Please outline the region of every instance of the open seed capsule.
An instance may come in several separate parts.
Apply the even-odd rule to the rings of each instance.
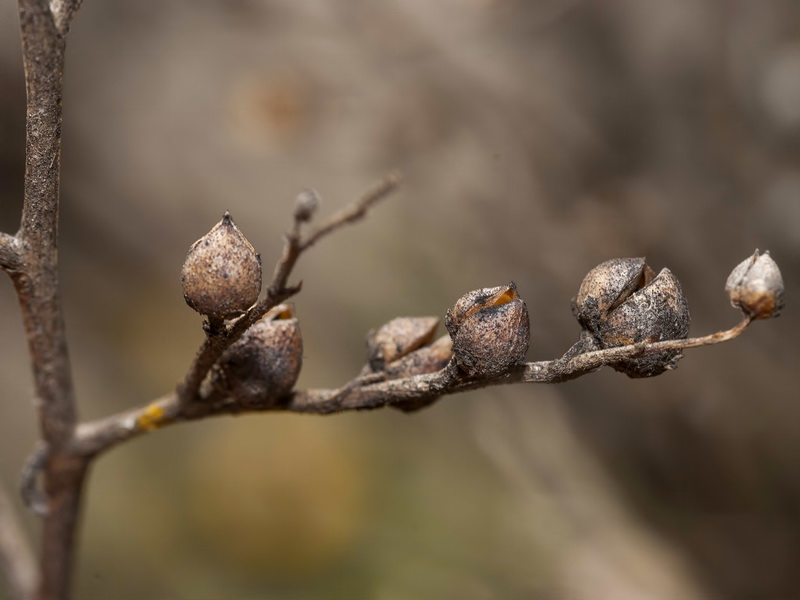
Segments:
[[[473,291],[463,295],[447,313],[445,323],[453,341],[453,353],[458,367],[471,377],[492,377],[500,375],[513,366],[523,361],[528,348],[530,332],[528,311],[524,301],[518,295],[514,282],[507,285]]]
[[[291,306],[284,304],[274,308],[245,332],[242,337],[224,352],[214,370],[214,385],[230,392],[242,405],[264,404],[288,394],[294,386],[301,370],[303,347],[299,323]]]

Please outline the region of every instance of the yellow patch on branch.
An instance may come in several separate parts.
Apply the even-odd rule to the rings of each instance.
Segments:
[[[168,422],[168,419],[165,419],[165,410],[156,404],[150,404],[137,419],[137,427],[144,431],[153,431],[157,429]]]

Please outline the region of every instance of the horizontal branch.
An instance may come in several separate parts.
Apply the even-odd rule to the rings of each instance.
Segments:
[[[411,402],[423,405],[431,403],[444,396],[487,387],[520,383],[557,383],[576,378],[618,361],[670,350],[678,350],[714,344],[730,340],[741,334],[751,321],[747,318],[731,329],[700,337],[662,341],[653,343],[644,342],[574,355],[568,353],[556,360],[525,363],[512,368],[501,376],[483,379],[470,379],[458,371],[452,363],[438,372],[388,380],[381,379],[379,374],[356,378],[338,389],[316,389],[297,391],[282,399],[264,399],[263,404],[242,406],[235,397],[223,394],[209,387],[204,389],[201,401],[188,406],[182,405],[176,393],[155,400],[148,405],[79,426],[71,450],[78,455],[95,455],[127,440],[172,424],[216,416],[250,412],[283,411],[324,415],[349,411],[374,409]]]

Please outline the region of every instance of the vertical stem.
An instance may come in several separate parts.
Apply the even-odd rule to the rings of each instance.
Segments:
[[[19,0],[27,98],[26,133],[26,162],[24,186],[24,205],[19,236],[22,243],[24,269],[13,276],[21,307],[34,373],[39,418],[43,437],[52,450],[64,445],[72,435],[77,419],[61,302],[57,263],[58,209],[60,172],[61,104],[65,38],[56,28],[46,0]]]
[[[88,464],[85,458],[56,456],[51,458],[45,472],[45,489],[49,499],[49,511],[44,521],[41,554],[42,576],[37,600],[65,600],[69,598],[74,562],[74,552],[83,486]]]
[[[43,476],[49,506],[42,532],[40,600],[66,600],[68,596],[81,494],[86,468],[86,459],[69,456],[66,449],[74,434],[77,418],[58,276],[58,217],[62,107],[62,88],[66,33],[58,28],[47,0],[18,0],[27,97],[26,132],[26,161],[24,187],[24,205],[18,238],[21,243],[22,268],[12,274],[20,303],[34,375],[37,408],[41,432],[48,449],[48,457]]]

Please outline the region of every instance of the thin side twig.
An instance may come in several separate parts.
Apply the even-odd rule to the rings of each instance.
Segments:
[[[10,600],[32,600],[39,581],[39,573],[32,548],[15,511],[10,498],[4,488],[0,485],[0,572],[5,581]]]

